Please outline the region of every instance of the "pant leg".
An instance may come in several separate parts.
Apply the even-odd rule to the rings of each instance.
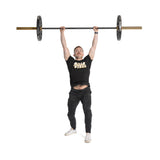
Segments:
[[[85,116],[85,128],[87,133],[91,133],[91,124],[92,118],[91,103],[91,91],[88,91],[88,92],[84,94],[81,100],[81,101],[83,105],[83,109]]]
[[[74,129],[76,129],[76,121],[75,114],[76,108],[79,102],[79,100],[78,96],[72,93],[69,94],[68,105],[68,115],[67,113],[70,123],[71,127]]]

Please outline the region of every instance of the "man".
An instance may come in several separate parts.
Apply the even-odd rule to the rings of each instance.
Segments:
[[[74,54],[75,60],[70,54],[70,52],[67,46],[64,33],[65,29],[65,27],[61,27],[60,31],[61,35],[61,41],[64,53],[64,58],[67,64],[70,75],[70,80],[71,90],[69,94],[68,105],[68,117],[70,122],[71,128],[68,132],[65,133],[66,136],[76,133],[76,126],[75,111],[78,104],[81,101],[83,105],[83,108],[85,116],[85,127],[86,131],[85,142],[88,143],[91,141],[91,121],[92,117],[91,106],[91,93],[89,81],[90,69],[92,61],[94,58],[96,48],[98,40],[98,27],[93,27],[94,32],[94,36],[92,44],[92,47],[91,47],[88,55],[83,59],[84,53],[82,47],[78,46],[74,49]]]

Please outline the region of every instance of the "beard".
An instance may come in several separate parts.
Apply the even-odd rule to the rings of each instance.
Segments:
[[[82,59],[84,57],[81,55],[76,55],[76,57],[75,55],[76,59]]]

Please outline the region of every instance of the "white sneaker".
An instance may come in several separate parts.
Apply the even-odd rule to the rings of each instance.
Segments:
[[[76,130],[71,128],[68,132],[65,133],[65,136],[67,136],[77,133]]]
[[[90,143],[91,141],[91,134],[90,133],[86,133],[85,142],[86,143]]]

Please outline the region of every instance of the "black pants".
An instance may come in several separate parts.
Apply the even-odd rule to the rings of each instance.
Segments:
[[[68,105],[68,117],[70,121],[70,124],[73,129],[76,129],[76,123],[75,114],[76,108],[80,101],[82,102],[84,114],[85,114],[85,128],[87,133],[91,133],[91,122],[92,118],[91,105],[91,92],[90,87],[88,87],[86,88],[81,90],[77,90],[72,88],[69,94]]]

